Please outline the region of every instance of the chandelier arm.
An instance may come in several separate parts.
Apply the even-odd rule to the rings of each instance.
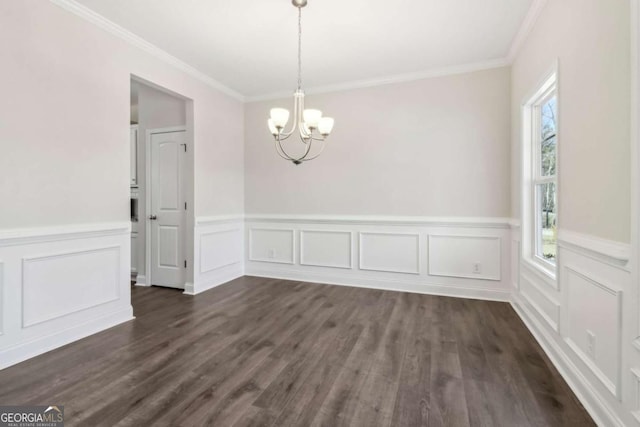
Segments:
[[[278,142],[277,140],[275,145],[277,154],[282,158],[288,161],[291,161],[292,159],[286,155],[282,149],[282,148],[279,141]]]
[[[303,159],[302,161],[309,161],[314,159],[321,155],[324,150],[326,143],[325,145],[324,140],[320,140],[323,141],[321,148],[318,153],[317,153],[313,156],[312,157]]]
[[[293,157],[286,152],[280,143],[279,141],[278,143],[279,147],[282,151],[284,155],[288,157],[288,161],[289,160],[296,162],[301,162],[305,160],[305,159],[308,155],[311,149],[311,143],[307,144],[307,147],[304,153],[301,157],[295,158],[297,157]]]
[[[291,136],[292,133],[284,134],[285,133],[280,133],[277,137],[276,139],[281,139],[279,140],[283,141],[287,139]]]
[[[277,139],[277,145],[276,150],[280,156],[286,160],[288,160],[296,162],[300,162],[304,160],[308,155],[310,151],[310,143],[307,147],[304,154],[301,157],[297,158],[292,156],[286,152],[281,143],[281,140]]]
[[[277,153],[284,159],[290,161],[292,161],[296,159],[292,157],[284,150],[284,149],[282,146],[280,141],[277,141],[276,148]]]
[[[312,146],[312,142],[314,142],[310,139],[307,143],[307,147],[303,156],[298,159],[300,161],[304,161],[310,152]]]
[[[323,141],[323,143],[326,139],[326,137],[320,136],[321,137],[313,136],[310,138],[313,139],[315,141]]]

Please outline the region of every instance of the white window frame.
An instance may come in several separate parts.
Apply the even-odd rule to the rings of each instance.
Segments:
[[[539,184],[554,183],[556,187],[556,227],[558,223],[558,202],[559,198],[558,171],[558,150],[556,144],[556,166],[555,175],[549,176],[542,176],[541,169],[541,159],[540,110],[545,103],[554,96],[556,97],[556,118],[558,113],[559,99],[558,90],[557,67],[554,66],[552,70],[534,92],[522,106],[522,202],[523,236],[522,257],[529,265],[542,272],[552,280],[556,280],[558,257],[552,262],[539,255],[538,250],[542,244],[539,229],[541,219],[537,199],[536,189]],[[557,121],[556,136],[558,142],[560,121]]]

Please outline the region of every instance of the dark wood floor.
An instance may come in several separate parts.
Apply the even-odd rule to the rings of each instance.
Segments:
[[[0,372],[0,404],[64,404],[67,425],[111,425],[320,426],[589,426],[593,422],[508,304],[246,277],[194,297],[186,296],[175,290],[156,288],[133,288],[133,304],[137,319]]]

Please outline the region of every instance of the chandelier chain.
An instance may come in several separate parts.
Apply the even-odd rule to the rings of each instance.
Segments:
[[[301,16],[301,12],[302,8],[298,6],[298,90],[301,90],[302,86],[302,58],[301,60],[302,50],[301,46],[302,38],[302,31]]]

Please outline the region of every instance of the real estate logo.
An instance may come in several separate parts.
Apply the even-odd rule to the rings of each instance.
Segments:
[[[64,406],[58,405],[56,406],[0,406],[0,427],[64,427]]]

